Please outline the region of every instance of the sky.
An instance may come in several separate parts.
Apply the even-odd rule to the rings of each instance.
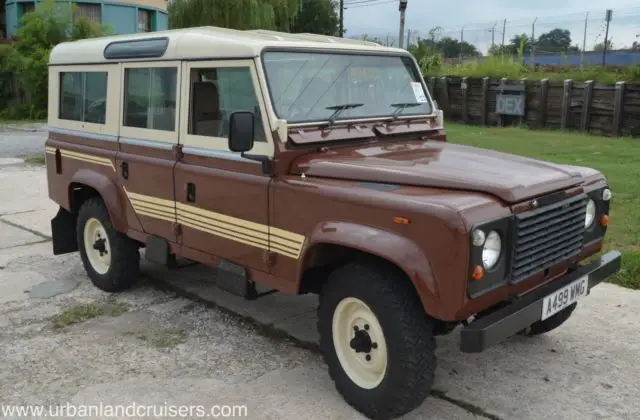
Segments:
[[[408,0],[405,28],[418,36],[426,37],[430,29],[437,26],[442,27],[441,36],[449,36],[460,39],[462,30],[463,39],[475,45],[483,52],[491,45],[493,33],[494,42],[498,44],[502,42],[504,19],[507,19],[505,34],[506,43],[513,35],[524,33],[531,34],[533,29],[535,36],[558,27],[571,31],[573,43],[581,47],[584,41],[586,12],[588,11],[586,44],[588,49],[595,44],[604,40],[606,8],[614,9],[609,36],[615,49],[631,45],[640,32],[640,2],[629,0],[540,0],[532,1],[512,0]],[[345,36],[351,37],[366,34],[370,37],[397,39],[399,31],[399,21],[398,0],[345,0]],[[536,24],[532,26],[537,16]]]

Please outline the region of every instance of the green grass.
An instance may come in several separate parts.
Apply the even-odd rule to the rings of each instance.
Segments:
[[[39,124],[43,124],[47,122],[47,120],[45,119],[4,119],[0,118],[0,125],[20,125]]]
[[[619,81],[625,81],[629,83],[640,83],[640,65],[635,65],[620,67],[605,67],[597,65],[586,66],[583,70],[570,66],[555,66],[538,70],[534,70],[509,57],[496,57],[488,57],[481,61],[479,60],[461,64],[444,64],[433,73],[426,76],[481,77],[517,79],[526,78],[533,80],[549,79],[554,80],[562,80],[571,79],[577,82],[591,80],[605,84],[614,84]]]
[[[25,163],[33,165],[45,165],[46,161],[44,155],[40,156],[34,156],[26,158],[25,159]]]
[[[112,300],[102,304],[94,303],[96,302],[79,304],[64,309],[60,313],[53,317],[53,325],[54,329],[60,329],[75,324],[84,322],[90,319],[105,315],[114,316],[119,316],[128,311],[130,306],[125,302]]]
[[[604,251],[616,249],[623,253],[623,268],[610,282],[634,289],[640,289],[640,181],[640,141],[624,138],[615,139],[596,136],[545,130],[530,130],[519,128],[493,128],[447,123],[449,142],[469,145],[501,151],[558,163],[591,167],[602,172],[609,181],[613,194],[610,224],[605,241]]]

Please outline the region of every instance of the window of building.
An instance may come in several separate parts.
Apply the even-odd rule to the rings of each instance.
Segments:
[[[22,2],[24,3],[19,3],[21,7],[21,11],[23,15],[27,13],[34,12],[35,10],[35,2]]]
[[[107,82],[107,72],[64,72],[60,74],[60,98],[59,119],[78,121],[99,124],[105,124],[106,114]]]
[[[97,23],[102,23],[101,12],[101,4],[89,3],[76,3],[77,8],[76,6],[73,17],[75,21],[79,17],[84,16]]]
[[[191,86],[190,121],[189,134],[224,138],[228,137],[230,115],[237,111],[250,111],[256,115],[255,124],[255,142],[267,142],[262,122],[260,109],[256,94],[250,69],[246,67],[225,67],[219,68],[193,69],[191,73]]]
[[[163,67],[161,68],[125,68],[125,87],[124,126],[169,131],[175,131],[177,83],[177,67]]]
[[[152,26],[153,16],[153,12],[149,10],[139,9],[138,12],[138,32],[150,32],[153,30]]]

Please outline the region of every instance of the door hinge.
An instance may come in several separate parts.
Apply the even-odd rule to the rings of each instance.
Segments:
[[[265,264],[269,267],[273,267],[276,263],[277,258],[277,254],[273,252],[267,251],[265,250],[263,253],[263,257]]]
[[[180,144],[174,144],[172,148],[173,156],[174,160],[181,160],[184,156],[182,149],[184,147]]]
[[[174,223],[173,226],[173,233],[175,237],[180,237],[182,234],[182,225],[179,223]]]

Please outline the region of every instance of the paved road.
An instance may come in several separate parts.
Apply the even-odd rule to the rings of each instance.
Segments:
[[[44,154],[44,143],[47,136],[42,124],[30,126],[21,126],[19,130],[14,126],[0,126],[0,158],[23,157],[30,157]]]
[[[211,287],[214,271],[197,265],[171,271],[145,264],[140,285],[131,291],[111,297],[90,286],[77,255],[51,256],[49,219],[55,212],[55,205],[47,199],[44,169],[36,167],[4,166],[0,166],[0,225],[0,404],[127,404],[132,402],[148,405],[247,405],[250,419],[362,419],[337,394],[319,355],[313,349],[317,336],[315,329],[315,298],[272,295],[251,304]],[[546,336],[533,339],[516,338],[478,355],[460,354],[456,335],[438,339],[439,362],[434,395],[405,419],[602,419],[640,419],[640,362],[640,293],[609,285],[601,285],[586,299],[566,326]],[[107,311],[103,315],[59,329],[52,328],[55,317],[81,304]]]

